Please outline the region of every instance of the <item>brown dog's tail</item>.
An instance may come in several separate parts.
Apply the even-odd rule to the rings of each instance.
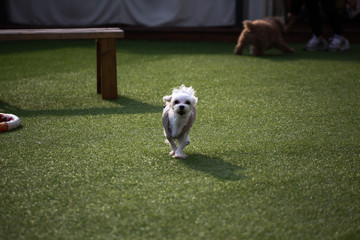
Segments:
[[[272,18],[273,20],[277,25],[281,31],[282,32],[286,31],[285,30],[285,29],[284,25],[279,17],[274,17]]]
[[[252,21],[249,20],[245,20],[242,22],[245,29],[251,30],[253,28],[253,24]]]

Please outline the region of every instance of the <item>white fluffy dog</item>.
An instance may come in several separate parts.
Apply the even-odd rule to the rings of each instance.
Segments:
[[[196,116],[196,104],[198,99],[195,95],[195,90],[191,87],[186,87],[183,85],[178,88],[173,89],[172,95],[162,97],[165,103],[162,116],[162,121],[164,129],[164,133],[166,137],[166,142],[170,144],[172,151],[169,153],[176,158],[185,159],[187,156],[183,154],[183,150],[186,145],[190,144],[189,132],[195,120]],[[178,142],[178,147],[176,144],[176,139]]]

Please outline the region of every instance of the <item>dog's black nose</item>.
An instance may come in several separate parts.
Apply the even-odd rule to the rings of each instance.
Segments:
[[[184,110],[184,106],[181,105],[180,108],[180,110]]]

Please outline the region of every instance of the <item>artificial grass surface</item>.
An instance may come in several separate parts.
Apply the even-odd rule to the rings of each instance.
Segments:
[[[352,44],[351,51],[339,53],[317,52],[302,52],[302,45],[292,45],[296,50],[295,55],[283,55],[272,49],[266,57],[238,56],[231,55],[235,43],[202,43],[119,41],[117,50],[119,99],[105,102],[96,92],[95,49],[93,41],[24,41],[0,43],[0,111],[16,114],[22,119],[22,128],[0,134],[0,239],[360,239],[360,45]],[[162,97],[181,84],[195,87],[199,99],[197,119],[190,134],[193,143],[184,150],[189,157],[185,160],[177,160],[167,156],[170,149],[164,142],[161,123]]]

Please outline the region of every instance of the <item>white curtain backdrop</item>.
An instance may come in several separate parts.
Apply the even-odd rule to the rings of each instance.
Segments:
[[[250,20],[261,19],[265,17],[272,16],[277,16],[283,19],[284,21],[284,10],[283,1],[281,0],[247,0],[248,2],[248,9],[246,9],[247,15],[248,16],[244,17]]]
[[[120,5],[120,1],[116,0],[8,0],[7,4],[8,6],[8,15],[10,23],[31,25],[54,26],[82,26],[108,24],[118,24],[120,19],[119,13]]]
[[[196,27],[225,26],[230,26],[235,24],[235,0],[7,0],[9,22],[15,24],[19,24],[49,26],[84,26],[114,24],[118,24],[139,25],[152,27],[157,26]]]
[[[230,26],[235,24],[235,0],[124,0],[121,1],[120,20],[122,24],[150,26],[148,27],[161,26],[195,27],[224,26]]]

